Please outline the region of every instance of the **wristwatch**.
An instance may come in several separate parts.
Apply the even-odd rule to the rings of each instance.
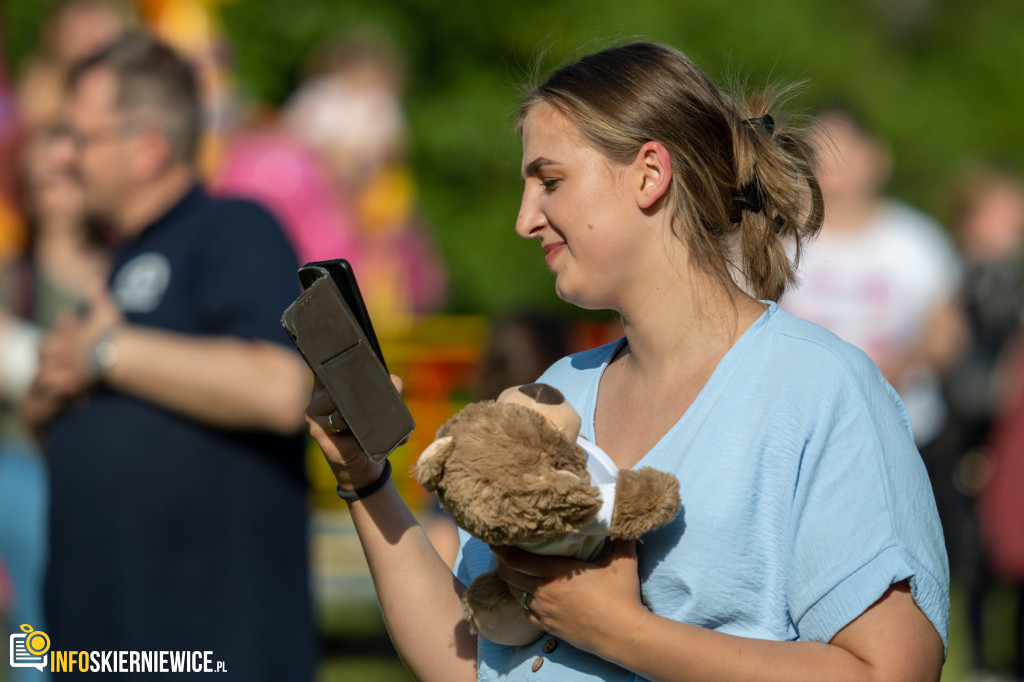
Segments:
[[[116,329],[112,328],[103,332],[99,337],[93,348],[93,368],[95,375],[102,380],[117,361]]]

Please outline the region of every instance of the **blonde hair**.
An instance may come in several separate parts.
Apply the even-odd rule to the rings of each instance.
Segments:
[[[600,51],[559,69],[527,95],[519,107],[518,129],[535,105],[546,102],[575,123],[583,139],[616,163],[630,163],[644,143],[656,140],[668,149],[673,171],[669,196],[674,210],[672,227],[676,235],[685,243],[696,265],[724,279],[737,269],[755,296],[776,301],[795,277],[786,242],[792,240],[798,258],[800,242],[820,230],[824,206],[814,171],[816,163],[813,147],[800,132],[785,129],[767,115],[783,91],[768,91],[741,103],[720,92],[710,79],[681,52],[668,46],[639,42]]]

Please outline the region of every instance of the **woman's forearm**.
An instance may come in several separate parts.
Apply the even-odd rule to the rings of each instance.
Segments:
[[[382,489],[349,502],[350,512],[367,561],[389,633],[401,657],[418,680],[476,680],[476,643],[463,616],[461,598],[464,588],[435,550],[424,531],[398,493],[392,482],[388,481]],[[320,447],[342,490],[351,492],[369,489],[384,473],[379,465],[368,459],[343,423],[331,420],[338,414],[322,386],[316,383],[305,416],[312,436]],[[401,380],[392,376],[396,389],[401,391]]]
[[[389,633],[401,657],[418,680],[476,680],[476,638],[469,633],[468,623],[463,617],[460,599],[464,588],[434,549],[425,533],[391,483],[380,491],[366,498],[350,503],[351,515],[367,559]]]
[[[622,627],[618,638],[609,640],[610,646],[599,653],[648,680],[668,680],[689,682],[739,680],[777,680],[789,682],[804,680],[866,681],[872,679],[868,666],[848,652],[832,645],[806,642],[778,642],[736,637],[699,627],[665,619],[649,613],[646,617],[627,627]]]
[[[618,634],[606,636],[600,654],[650,680],[683,680],[690,682],[755,679],[768,681],[903,682],[934,682],[940,678],[943,653],[942,641],[932,625],[916,606],[907,589],[902,585],[891,589],[883,598],[840,632],[831,643],[773,641],[734,636],[662,618],[640,608],[617,623]]]

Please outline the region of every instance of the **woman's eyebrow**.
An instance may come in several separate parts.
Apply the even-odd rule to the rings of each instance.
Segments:
[[[535,175],[542,167],[549,165],[555,164],[555,162],[544,157],[538,157],[526,165],[521,178],[524,182],[527,177]]]

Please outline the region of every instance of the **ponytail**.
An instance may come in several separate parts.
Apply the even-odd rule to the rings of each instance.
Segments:
[[[733,150],[736,184],[732,222],[737,226],[739,267],[752,293],[759,298],[777,300],[788,285],[795,281],[795,272],[787,246],[792,245],[794,260],[799,258],[801,241],[815,235],[821,227],[824,211],[821,191],[814,173],[816,156],[813,148],[803,135],[778,125],[767,109],[779,98],[771,90],[750,99],[742,109],[738,108],[733,128]]]

